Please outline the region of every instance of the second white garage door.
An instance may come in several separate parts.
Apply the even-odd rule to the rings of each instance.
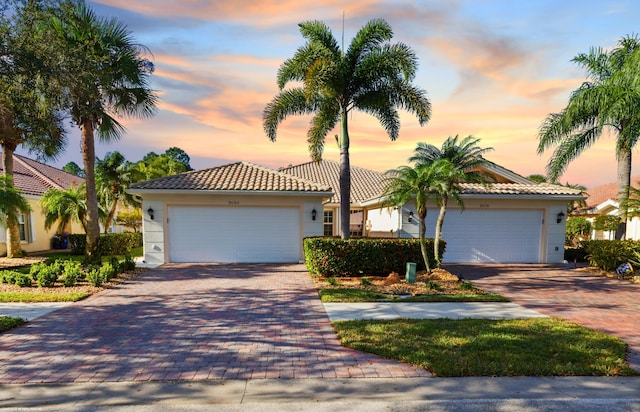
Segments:
[[[170,262],[245,262],[252,263],[275,262],[297,262],[301,259],[300,254],[301,237],[300,233],[298,208],[263,207],[219,207],[176,206],[168,208],[169,258]]]
[[[447,243],[443,261],[451,263],[476,262],[521,263],[536,263],[540,261],[540,252],[542,221],[542,210],[471,210],[467,209],[461,213],[457,210],[447,211],[443,227],[443,238]],[[432,238],[438,211],[429,210],[430,215],[427,219],[428,235]]]

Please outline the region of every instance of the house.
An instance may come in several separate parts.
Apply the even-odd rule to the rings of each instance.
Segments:
[[[274,170],[244,162],[240,162],[214,168],[190,172],[134,184],[129,191],[143,199],[143,223],[145,262],[151,264],[170,262],[294,262],[303,260],[302,239],[308,236],[336,235],[339,227],[338,163],[325,160]],[[463,184],[464,211],[452,206],[448,211],[443,230],[443,237],[447,242],[444,262],[514,262],[555,263],[563,261],[566,205],[568,201],[583,198],[577,190],[550,184],[536,184],[517,174],[495,164],[489,164],[483,172],[492,176],[494,181],[491,185]],[[381,198],[385,174],[352,166],[351,233],[355,235],[397,237],[418,237],[418,224],[413,201],[395,209],[385,207]],[[434,203],[427,214],[428,236],[432,236],[438,209]]]
[[[67,189],[73,185],[77,186],[82,183],[84,179],[56,168],[19,155],[14,154],[14,184],[23,194],[32,209],[30,213],[20,215],[20,236],[23,250],[30,252],[47,250],[51,248],[51,239],[57,227],[53,227],[49,230],[45,229],[45,219],[39,203],[42,196],[49,188]],[[7,253],[7,230],[3,226],[0,230],[0,256]],[[83,232],[80,224],[74,223],[67,231],[71,233]],[[0,173],[5,173],[2,166],[0,163]]]
[[[597,216],[606,215],[619,216],[619,206],[617,188],[617,182],[612,182],[587,190],[587,205],[578,214],[593,222]],[[636,240],[640,240],[640,217],[634,216],[627,219],[625,239]],[[609,239],[607,240],[615,239],[615,231],[605,231],[592,229],[591,239]],[[640,176],[631,177],[631,182],[640,182]]]

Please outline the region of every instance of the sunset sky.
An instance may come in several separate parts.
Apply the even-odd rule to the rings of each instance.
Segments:
[[[118,143],[98,144],[97,156],[116,149],[134,162],[150,151],[162,152],[170,146],[179,146],[191,156],[193,168],[201,169],[244,159],[270,168],[309,161],[305,137],[309,117],[291,117],[280,125],[277,143],[269,142],[262,128],[262,110],[277,92],[276,75],[279,65],[305,43],[296,26],[301,21],[317,19],[329,24],[338,40],[341,36],[343,12],[345,44],[349,43],[356,31],[371,18],[385,18],[394,30],[394,41],[409,44],[419,57],[419,68],[414,84],[426,91],[433,107],[432,120],[422,128],[413,116],[403,113],[399,140],[392,142],[374,118],[356,111],[350,116],[351,164],[382,171],[404,164],[420,140],[439,146],[448,135],[481,137],[481,146],[495,149],[487,158],[522,175],[543,173],[550,152],[537,156],[537,130],[547,114],[562,110],[571,92],[584,81],[584,72],[570,59],[593,46],[611,49],[622,36],[639,32],[640,8],[633,0],[617,1],[588,0],[500,1],[365,1],[235,0],[98,0],[90,2],[99,15],[119,18],[130,28],[136,41],[150,48],[156,68],[152,85],[161,97],[158,114],[150,120],[124,120],[128,132]],[[579,183],[589,187],[615,180],[614,139],[605,137],[573,164],[561,178],[561,182]],[[72,130],[68,151],[54,164],[61,167],[70,160],[81,165],[78,130]],[[323,157],[338,161],[338,151],[330,132]],[[636,149],[633,173],[637,174],[640,158]]]

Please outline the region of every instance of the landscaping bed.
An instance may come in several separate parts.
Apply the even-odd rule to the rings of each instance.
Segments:
[[[509,300],[499,295],[489,293],[477,287],[470,282],[466,282],[455,275],[443,269],[434,269],[431,274],[421,271],[417,273],[415,283],[409,283],[395,272],[386,277],[380,277],[370,276],[366,277],[312,278],[323,302],[352,302],[375,301],[464,301],[496,301],[503,302]]]

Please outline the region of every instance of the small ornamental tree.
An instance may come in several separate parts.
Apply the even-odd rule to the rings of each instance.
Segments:
[[[583,217],[568,217],[566,225],[566,234],[565,241],[566,245],[574,247],[578,246],[579,242],[589,239],[593,226],[590,221]]]
[[[607,232],[614,232],[618,229],[619,221],[619,217],[614,215],[602,215],[596,217],[594,221],[594,226],[595,230],[599,230]]]

